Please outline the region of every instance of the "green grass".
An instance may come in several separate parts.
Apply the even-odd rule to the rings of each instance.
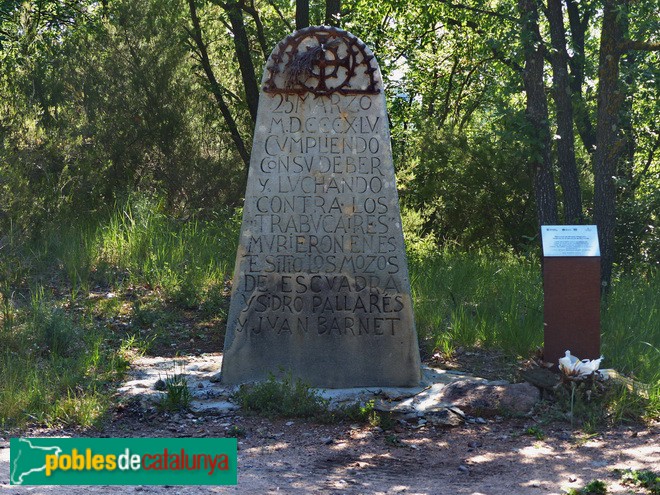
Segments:
[[[212,335],[219,343],[227,305],[227,284],[232,276],[241,212],[221,211],[210,217],[178,220],[167,217],[159,203],[140,198],[91,221],[56,222],[36,239],[14,228],[4,236],[0,250],[0,426],[22,426],[28,423],[88,425],[101,418],[111,400],[114,381],[120,378],[131,356],[146,352],[148,348],[177,350],[209,336],[194,321],[213,321]],[[424,358],[437,351],[449,357],[460,347],[497,348],[513,361],[530,356],[543,343],[543,300],[540,264],[534,257],[434,249],[431,237],[408,236],[411,281],[418,333]],[[649,386],[647,400],[624,386],[607,391],[607,415],[616,422],[640,414],[660,418],[660,273],[649,268],[644,276],[622,275],[616,278],[602,311],[603,367],[613,368]],[[368,418],[369,410],[343,411],[344,417]],[[312,397],[298,405],[316,407]],[[404,219],[415,230],[415,217]]]
[[[323,398],[302,381],[292,379],[291,375],[285,375],[282,379],[278,379],[271,375],[265,382],[248,385],[242,385],[236,393],[234,397],[244,410],[270,417],[313,418],[317,418],[327,414],[329,401]]]
[[[646,277],[622,276],[617,280],[602,312],[602,352],[606,359],[602,365],[607,368],[612,368],[642,383],[650,386],[648,410],[651,416],[660,417],[660,272],[654,269]]]
[[[176,374],[166,376],[164,381],[165,395],[157,404],[158,410],[172,412],[188,410],[192,401],[192,395],[189,389],[187,379],[184,374]]]
[[[173,323],[181,311],[193,310],[207,318],[221,318],[225,309],[225,286],[232,272],[238,234],[238,212],[220,212],[215,219],[179,221],[167,218],[157,203],[141,200],[117,209],[105,218],[88,221],[57,222],[45,230],[40,238],[32,239],[16,231],[10,232],[0,257],[0,428],[24,427],[28,424],[89,426],[102,419],[111,402],[115,383],[126,369],[131,357],[143,353],[162,333],[177,331]],[[171,387],[174,407],[186,402],[174,382]],[[129,291],[134,301],[130,305],[122,295]],[[118,295],[110,299],[103,296],[110,291]],[[99,298],[88,297],[90,292],[101,293]]]
[[[394,423],[390,415],[386,413],[381,413],[375,410],[373,400],[363,404],[357,402],[352,404],[331,408],[330,401],[320,396],[318,392],[298,378],[294,380],[290,374],[286,374],[280,379],[271,374],[266,381],[259,383],[242,385],[235,394],[234,398],[242,407],[246,411],[272,418],[303,418],[312,419],[324,423],[334,423],[342,421],[360,422],[380,427],[385,430],[392,428]]]
[[[1,326],[0,340],[4,344],[0,356],[0,426],[5,427],[23,426],[28,423],[90,426],[102,419],[111,393],[109,385],[119,378],[128,364],[122,349],[110,349],[105,344],[102,331],[89,318],[72,316],[55,302],[46,298],[40,289],[34,293],[30,306],[16,313],[10,326]]]
[[[568,490],[567,495],[605,495],[607,492],[607,487],[604,481],[598,480],[593,480],[584,487],[580,489],[576,489],[572,488]]]
[[[537,264],[526,259],[507,255],[491,256],[480,253],[458,253],[446,251],[417,260],[411,264],[411,280],[417,328],[424,354],[439,351],[449,357],[458,346],[469,346],[498,347],[515,357],[526,357],[537,347],[542,345],[543,334],[542,295],[540,269]]]
[[[450,358],[458,347],[498,348],[513,359],[529,358],[543,343],[543,297],[540,264],[536,259],[505,254],[465,253],[446,251],[414,257],[410,267],[416,321],[422,353],[427,356],[436,352]],[[653,418],[660,417],[660,304],[660,275],[657,270],[649,269],[644,277],[628,274],[619,276],[614,282],[611,293],[603,302],[601,315],[603,368],[612,368],[648,386],[648,399],[625,387],[608,387],[599,405],[607,409],[597,411],[615,423],[641,414]],[[599,422],[594,416],[585,421]]]
[[[524,433],[526,435],[531,436],[537,439],[538,440],[542,440],[545,438],[545,434],[541,428],[537,426],[531,426],[526,429]]]
[[[623,483],[629,485],[646,489],[650,495],[660,495],[660,475],[652,471],[648,470],[641,471],[629,469],[620,471],[619,472]]]

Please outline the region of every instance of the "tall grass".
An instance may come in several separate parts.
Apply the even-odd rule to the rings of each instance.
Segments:
[[[436,350],[449,355],[459,346],[496,346],[517,357],[527,356],[536,347],[542,345],[543,333],[542,296],[540,269],[532,262],[525,258],[506,255],[493,256],[482,253],[460,253],[446,251],[416,260],[411,265],[411,280],[417,327],[424,353]]]
[[[654,410],[656,416],[660,416],[660,271],[652,270],[645,277],[629,275],[621,277],[615,281],[612,291],[605,303],[602,313],[602,352],[606,359],[607,366],[612,368],[650,386],[650,408]]]
[[[660,379],[660,274],[656,271],[646,277],[624,276],[615,281],[613,290],[607,299],[602,312],[602,330],[603,354],[615,364],[618,371],[631,375],[638,379],[647,383]]]
[[[97,262],[98,270],[105,271],[109,279],[114,282],[112,273],[126,276],[130,283],[145,283],[162,289],[164,293],[183,306],[196,307],[212,292],[221,291],[222,287],[231,276],[237,245],[240,216],[237,212],[229,211],[217,213],[215,220],[198,220],[178,221],[170,219],[160,211],[160,206],[146,201],[138,201],[115,213],[98,233],[99,252]]]
[[[87,296],[89,291],[121,292],[131,286],[150,286],[179,309],[213,313],[225,307],[226,285],[232,275],[241,212],[219,211],[214,218],[177,220],[168,217],[158,202],[140,199],[117,208],[110,215],[92,222],[54,225],[32,244],[11,233],[0,256],[0,425],[20,425],[26,422],[89,424],[101,416],[111,394],[112,384],[126,368],[129,348],[135,346],[135,336],[118,331],[97,316],[111,320],[122,311],[124,300],[109,298],[93,303]],[[449,356],[460,346],[496,347],[515,358],[527,358],[543,341],[543,300],[540,263],[532,257],[476,252],[436,251],[431,238],[414,236],[408,238],[411,280],[418,332],[424,356],[437,350]],[[651,399],[660,415],[660,273],[647,270],[646,277],[619,276],[602,310],[602,338],[605,365],[652,386]],[[136,327],[149,327],[160,309],[138,295],[132,303],[131,317]],[[409,215],[405,221],[414,228],[419,219]]]
[[[117,350],[106,349],[102,332],[89,318],[77,318],[64,311],[60,305],[45,297],[43,289],[36,289],[33,293],[29,306],[18,311],[11,325],[3,325],[0,329],[0,340],[3,344],[0,353],[0,427],[20,426],[29,421],[47,425],[62,424],[89,426],[102,417],[108,397],[103,388],[120,375],[128,363]]]
[[[110,318],[121,312],[121,304],[106,304],[116,299],[102,299],[96,304],[86,296],[93,290],[120,291],[130,285],[150,286],[175,305],[183,309],[195,308],[207,312],[217,311],[222,305],[227,280],[231,277],[238,235],[239,215],[230,211],[218,213],[216,219],[179,221],[168,218],[156,201],[136,200],[116,209],[105,220],[65,223],[50,226],[38,240],[17,239],[0,260],[0,427],[21,426],[27,423],[90,425],[102,417],[112,394],[112,384],[126,368],[129,348],[134,346],[134,336],[114,333],[112,326],[96,318],[99,308],[106,308],[101,312]],[[139,309],[142,303],[139,299],[134,306]]]
[[[449,356],[460,346],[497,347],[513,358],[530,357],[543,343],[543,297],[541,273],[539,262],[529,258],[510,255],[444,251],[415,259],[411,264],[411,280],[417,327],[423,353],[439,352]],[[657,270],[649,270],[644,277],[626,273],[616,279],[610,293],[602,302],[601,317],[603,366],[627,375],[650,387],[648,411],[653,415],[660,415],[660,275]]]

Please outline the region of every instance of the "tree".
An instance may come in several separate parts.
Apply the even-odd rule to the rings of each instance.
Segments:
[[[598,1],[548,0],[546,6],[537,0],[499,3],[495,12],[476,2],[442,0],[431,6],[408,2],[403,10],[395,1],[373,8],[382,22],[361,20],[357,25],[377,25],[375,45],[382,55],[384,46],[398,44],[392,51],[405,60],[410,77],[429,72],[411,89],[407,107],[394,100],[393,109],[401,107],[408,117],[402,117],[401,123],[405,129],[410,129],[411,110],[415,110],[414,98],[420,97],[424,111],[444,128],[452,126],[446,106],[458,101],[453,93],[462,68],[469,64],[455,56],[464,47],[487,47],[493,56],[476,72],[482,74],[500,64],[511,69],[508,77],[501,71],[492,76],[494,83],[485,88],[469,115],[498,115],[489,106],[499,87],[513,88],[520,83],[525,89],[526,125],[519,127],[518,134],[529,136],[529,152],[539,223],[559,221],[558,206],[563,206],[562,222],[594,221],[599,225],[603,263],[603,282],[608,285],[614,256],[617,190],[628,194],[624,201],[636,202],[635,191],[640,180],[648,184],[645,201],[653,201],[654,191],[649,170],[655,170],[657,134],[654,115],[659,113],[646,102],[657,100],[657,78],[647,74],[654,69],[639,57],[630,55],[631,50],[657,51],[656,41],[631,41],[627,31],[633,28],[638,32],[637,39],[652,38],[658,30],[658,6],[653,2],[608,2],[602,11]],[[418,65],[419,56],[430,37],[434,55]],[[460,32],[464,40],[461,49],[451,44],[451,32]],[[558,170],[562,194],[554,199],[554,169]],[[547,101],[545,82],[552,75],[552,105]],[[575,127],[585,148],[577,149],[573,132]],[[622,78],[619,67],[623,55],[627,73]],[[504,105],[516,105],[514,97],[499,101]],[[646,98],[636,98],[631,89],[646,93]],[[646,71],[635,71],[635,65],[645,63]],[[514,7],[518,9],[519,21],[510,14]],[[647,112],[635,110],[644,104]],[[637,13],[633,18],[629,13],[630,7]],[[545,61],[550,63],[551,72],[546,70]],[[586,166],[590,161],[592,165],[591,175]],[[649,222],[658,222],[644,213]],[[440,70],[445,63],[451,70]],[[428,62],[439,60],[433,68]],[[593,182],[593,189],[584,188]]]
[[[300,30],[309,26],[309,0],[296,0],[295,23],[296,30]]]
[[[575,153],[575,146],[573,108],[568,70],[568,56],[563,14],[562,9],[562,0],[548,0],[546,13],[548,18],[552,49],[549,55],[552,65],[553,93],[556,109],[557,131],[557,157],[560,181],[563,195],[564,222],[571,224],[582,223],[583,215],[581,193]]]
[[[189,11],[192,24],[192,29],[187,31],[194,44],[193,49],[196,50],[196,57],[199,61],[209,83],[211,91],[217,102],[226,124],[229,129],[232,139],[244,164],[246,172],[249,165],[249,153],[224,95],[225,91],[218,82],[211,64],[206,44],[203,39],[203,35],[197,11],[195,0],[188,0]]]
[[[539,27],[537,0],[518,0],[518,7],[521,17],[522,32],[521,36],[524,50],[525,66],[522,74],[526,96],[526,114],[534,147],[534,156],[531,161],[533,171],[536,206],[539,225],[553,225],[558,223],[557,206],[557,200],[550,156],[550,133],[547,100],[544,84],[544,52]]]
[[[620,79],[620,63],[622,54],[630,50],[660,51],[660,43],[655,43],[626,39],[625,34],[628,17],[629,1],[617,2],[613,0],[604,0],[602,28],[600,39],[598,101],[596,143],[596,150],[594,154],[594,220],[598,226],[602,263],[602,279],[605,287],[609,286],[612,274],[612,267],[615,259],[616,185],[615,180],[619,162],[622,158],[625,146],[625,138],[620,131],[620,112],[625,96]]]
[[[326,0],[325,21],[325,25],[332,26],[340,26],[341,6],[341,0]]]

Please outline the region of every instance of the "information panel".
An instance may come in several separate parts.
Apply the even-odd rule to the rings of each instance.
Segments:
[[[600,253],[597,230],[597,226],[593,225],[552,225],[541,227],[543,252],[544,257],[599,257]]]

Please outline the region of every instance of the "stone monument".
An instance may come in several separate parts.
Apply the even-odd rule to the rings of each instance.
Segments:
[[[221,377],[225,385],[264,380],[271,374],[289,373],[313,386],[332,388],[364,386],[417,386],[420,380],[420,361],[392,156],[382,77],[373,53],[358,39],[346,31],[328,27],[310,27],[288,36],[275,48],[269,58],[263,75],[227,328]]]

